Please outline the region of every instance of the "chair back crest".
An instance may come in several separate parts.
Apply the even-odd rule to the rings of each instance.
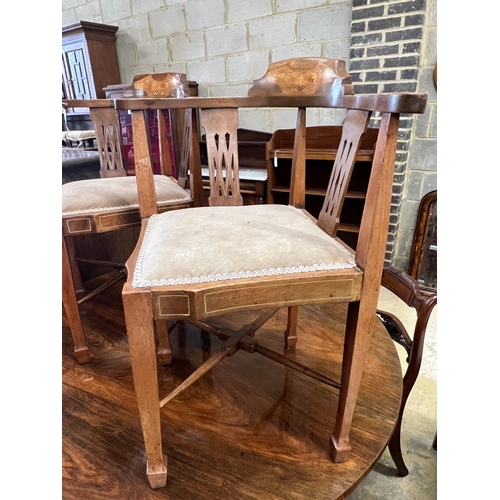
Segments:
[[[124,90],[123,97],[134,97],[138,98],[155,97],[184,97],[184,92],[188,85],[186,74],[182,73],[168,72],[144,74],[134,76],[131,86]]]
[[[345,68],[345,61],[338,59],[305,57],[288,59],[270,64],[266,73],[262,78],[255,80],[248,93],[249,96],[279,96],[283,95],[304,96],[343,95],[350,95],[354,94],[352,78]]]

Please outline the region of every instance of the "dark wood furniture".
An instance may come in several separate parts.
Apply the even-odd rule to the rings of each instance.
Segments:
[[[403,380],[403,395],[397,423],[389,444],[389,451],[401,476],[406,476],[409,472],[402,455],[401,444],[401,426],[406,403],[419,374],[421,365],[427,326],[432,313],[437,303],[437,191],[432,191],[423,197],[420,203],[409,268],[407,273],[400,269],[389,267],[384,269],[382,277],[382,285],[396,295],[408,306],[414,309],[416,314],[416,323],[411,336],[396,314],[378,310],[377,314],[382,321],[392,339],[404,348],[408,354],[407,361],[408,365]]]
[[[433,190],[425,195],[420,202],[409,265],[408,274],[418,281],[420,287],[430,291],[437,290],[437,190]]]
[[[117,26],[85,21],[81,21],[62,26],[62,99],[90,99],[105,98],[104,87],[114,84],[120,84],[120,76],[117,56],[115,35],[118,30]],[[68,127],[72,130],[83,130],[92,128],[92,123],[90,119],[88,109],[82,107],[68,109]]]
[[[305,207],[314,217],[318,217],[324,202],[328,180],[331,174],[333,165],[338,153],[342,132],[342,126],[318,126],[307,128],[305,153],[306,157],[306,168]],[[354,249],[356,248],[371,169],[375,144],[377,139],[378,129],[367,129],[356,157],[356,161],[345,199],[343,208],[340,214],[340,224],[338,229],[337,236]],[[291,129],[282,129],[274,132],[268,144],[266,151],[268,176],[267,203],[289,204],[290,196],[290,186],[294,139],[295,130]]]
[[[271,133],[239,128],[237,132],[240,181],[240,190],[245,205],[253,205],[266,203],[267,172],[267,164],[266,151],[267,145],[272,136]],[[206,141],[204,136],[200,142],[200,149],[205,203],[208,204],[208,198],[210,190],[207,151]]]
[[[271,64],[265,76],[255,82],[247,97],[171,99],[116,99],[117,110],[131,110],[132,116],[136,172],[142,227],[137,247],[127,263],[128,275],[122,294],[132,369],[147,458],[147,476],[152,488],[165,487],[167,479],[167,464],[162,448],[161,409],[227,357],[241,350],[258,354],[340,390],[335,423],[328,442],[334,462],[344,462],[351,453],[351,428],[365,360],[374,326],[385,251],[400,113],[424,113],[426,95],[404,93],[354,96],[344,61],[321,58],[299,58]],[[144,110],[199,109],[206,134],[210,185],[209,206],[158,214],[155,193],[152,187],[152,161]],[[238,108],[297,108],[297,117],[291,173],[290,208],[269,204],[244,207],[239,185],[237,146]],[[268,348],[260,342],[255,333],[283,307],[288,307],[285,347],[293,348],[297,342],[298,306],[337,302],[348,303],[340,382]],[[154,320],[187,321],[223,341],[223,346],[161,400],[158,380]],[[305,209],[306,187],[306,109],[323,107],[347,109],[338,156],[326,192],[324,205],[316,221]],[[342,206],[362,139],[373,111],[379,112],[381,116],[357,247],[355,254],[336,237]],[[248,312],[246,324],[229,328],[212,323],[210,319],[224,313]],[[200,453],[195,445],[189,453]],[[190,397],[187,404],[197,404]]]
[[[65,100],[62,104],[71,107],[85,107],[89,109],[97,133],[98,151],[100,158],[100,178],[77,181],[64,184],[62,195],[63,208],[62,212],[62,256],[63,302],[70,325],[73,338],[75,355],[80,363],[90,362],[90,355],[82,327],[79,311],[79,306],[116,281],[120,281],[126,277],[126,270],[122,262],[91,258],[88,254],[80,255],[75,250],[75,238],[87,237],[112,233],[116,234],[121,230],[127,231],[141,224],[138,194],[134,177],[127,176],[123,167],[119,115],[111,100]],[[171,171],[168,139],[164,136],[165,128],[159,125],[160,163],[162,170],[159,175],[151,178],[152,188],[157,192],[157,210],[161,212],[194,206],[194,200],[189,192],[168,176]],[[79,262],[97,266],[100,273],[102,267],[116,270],[116,274],[99,290],[86,294],[79,266]],[[201,204],[201,177],[195,177],[199,169],[192,169],[192,186],[199,185],[198,189],[192,188],[193,193],[198,193],[199,204]],[[182,85],[181,77],[178,73],[175,81],[164,81],[166,95],[173,89]],[[102,254],[110,251],[104,240],[100,240]],[[146,131],[143,141],[151,149],[150,135]],[[161,324],[157,329],[158,336],[162,334],[165,325]],[[157,114],[160,124],[164,117],[161,110]],[[171,354],[163,349],[161,353],[167,357]],[[186,143],[185,147],[192,150],[192,144]],[[131,248],[124,260],[130,255]],[[185,165],[184,172],[189,168]],[[186,126],[191,127],[190,121]],[[127,246],[120,242],[122,247]]]
[[[351,432],[352,451],[348,462],[331,464],[326,434],[330,431],[339,395],[334,389],[263,357],[239,355],[226,360],[160,411],[164,441],[169,457],[169,473],[167,489],[151,490],[144,474],[146,464],[140,420],[138,416],[119,283],[102,293],[99,301],[90,301],[82,305],[82,321],[96,362],[80,366],[75,359],[67,320],[63,311],[62,375],[62,496],[65,500],[98,499],[255,500],[282,500],[343,499],[358,486],[381,455],[394,428],[401,399],[401,369],[395,347],[379,320],[375,322],[372,341],[367,355]],[[346,307],[341,303],[301,307],[299,319],[304,333],[300,340],[300,350],[283,352],[285,356],[336,378],[340,376]],[[159,368],[160,395],[167,394],[208,358],[219,351],[222,341],[215,338],[205,348],[198,329],[179,321],[171,326],[172,365]],[[280,351],[282,347],[282,333],[287,321],[286,310],[280,310],[257,335],[263,346]],[[212,319],[216,326],[230,328],[253,320],[249,314],[242,312]],[[97,287],[104,281],[104,277],[92,281],[92,286]]]
[[[176,178],[179,177],[178,169],[181,162],[181,156],[182,152],[181,145],[183,138],[184,128],[184,116],[178,113],[174,110],[167,110],[163,115],[161,121],[158,116],[154,112],[149,113],[149,132],[151,136],[151,143],[153,148],[154,168],[155,174],[162,170],[160,154],[160,145],[158,139],[159,135],[168,137],[170,146],[169,152],[171,169],[170,175]],[[123,167],[126,169],[127,175],[134,175],[135,167],[134,167],[133,144],[131,120],[130,114],[122,110],[119,114],[120,119],[122,148],[123,150]],[[169,75],[176,74],[169,72],[162,73],[154,73],[147,75],[136,75],[133,80],[132,84],[126,85],[114,85],[104,88],[105,94],[107,99],[115,99],[123,96],[124,92],[134,88],[135,83],[146,76],[153,78],[152,82],[160,82]],[[187,96],[198,96],[198,82],[185,80],[185,75],[182,74],[183,80]],[[159,133],[159,125],[164,126],[165,134],[159,134]]]
[[[100,170],[100,159],[98,151],[88,151],[81,148],[62,148],[62,184],[69,182],[91,178],[98,178]]]

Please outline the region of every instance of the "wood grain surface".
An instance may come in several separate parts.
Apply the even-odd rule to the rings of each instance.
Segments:
[[[377,318],[352,425],[350,458],[344,463],[333,463],[329,451],[329,435],[333,429],[338,399],[338,390],[309,378],[259,355],[239,351],[223,361],[161,410],[163,447],[168,459],[168,479],[166,488],[151,490],[146,475],[146,460],[130,365],[121,298],[121,285],[117,284],[81,307],[81,317],[88,344],[93,356],[89,364],[79,366],[74,358],[71,336],[63,311],[62,382],[62,426],[63,500],[124,499],[228,500],[245,499],[304,499],[333,500],[345,498],[369,472],[383,451],[394,428],[401,400],[402,383],[400,363],[393,343]],[[346,309],[342,303],[299,307],[296,350],[283,351],[283,337],[287,316],[285,307],[255,334],[261,344],[336,380],[340,380],[343,333]],[[213,337],[209,344],[196,327],[178,322],[171,330],[172,365],[159,368],[160,398],[168,394],[220,347],[221,341]],[[258,311],[211,318],[211,324],[238,329],[241,324],[252,322],[258,315]]]

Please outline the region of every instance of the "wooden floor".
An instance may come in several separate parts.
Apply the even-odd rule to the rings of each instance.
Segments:
[[[378,320],[366,366],[351,435],[352,452],[349,461],[339,464],[332,463],[329,453],[329,433],[333,430],[338,391],[295,372],[259,355],[240,351],[223,362],[162,409],[162,430],[164,451],[168,457],[168,478],[166,488],[151,490],[145,476],[146,462],[129,361],[120,292],[122,284],[118,285],[81,306],[82,318],[92,358],[90,364],[78,365],[73,357],[70,333],[63,312],[62,383],[63,500],[142,499],[209,500],[342,499],[359,484],[383,451],[394,427],[401,398],[401,372],[398,357],[392,341]],[[299,314],[299,341],[295,352],[288,352],[288,356],[336,380],[340,380],[344,307],[335,305],[301,307]],[[203,350],[203,340],[198,329],[186,324],[176,324],[171,333],[174,360],[172,365],[160,368],[160,397],[167,394],[219,347],[220,341],[214,337],[210,347]],[[256,335],[264,346],[282,352],[282,339],[286,318],[284,310],[269,321]],[[249,315],[234,315],[212,321],[218,325],[237,326],[258,316],[255,312]]]

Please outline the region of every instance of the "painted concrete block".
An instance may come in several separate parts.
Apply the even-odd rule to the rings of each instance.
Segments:
[[[271,56],[272,62],[280,61],[291,58],[302,57],[321,57],[322,52],[322,48],[321,43],[307,43],[303,44],[297,44],[284,46],[275,48],[271,52]]]
[[[228,74],[229,81],[233,82],[246,81],[252,81],[263,76],[268,68],[269,60],[269,52],[267,51],[248,51],[240,54],[236,54],[227,58]]]
[[[179,5],[160,10],[152,11],[149,15],[152,33],[153,38],[164,36],[168,36],[174,33],[180,33],[186,31],[186,24],[182,6]]]
[[[284,14],[269,17],[264,19],[249,22],[249,42],[251,50],[256,50],[282,46],[296,42],[296,24],[297,20],[295,14]]]
[[[225,25],[225,9],[224,0],[196,0],[185,3],[187,29],[191,31],[192,30],[202,29]]]
[[[246,0],[232,0],[228,2],[228,21],[229,23],[252,19],[272,15],[272,0],[254,0],[250,1]]]
[[[172,59],[177,61],[182,60],[187,60],[201,58],[205,57],[205,46],[203,34],[202,32],[194,32],[188,33],[170,36],[170,45],[172,53]]]
[[[351,22],[352,10],[350,2],[343,4],[337,4],[324,8],[305,11],[299,14],[299,41],[331,40],[334,39],[348,38],[351,34]]]
[[[213,56],[225,54],[231,54],[236,52],[240,52],[248,50],[247,35],[245,24],[234,24],[212,29],[205,31],[207,56]]]
[[[208,82],[213,83],[226,82],[225,62],[223,58],[210,58],[208,59],[199,60],[188,62],[188,79],[198,82],[199,84]]]
[[[167,46],[165,37],[160,39],[152,40],[137,43],[137,53],[139,65],[154,65],[160,63],[167,62],[169,58]]]

